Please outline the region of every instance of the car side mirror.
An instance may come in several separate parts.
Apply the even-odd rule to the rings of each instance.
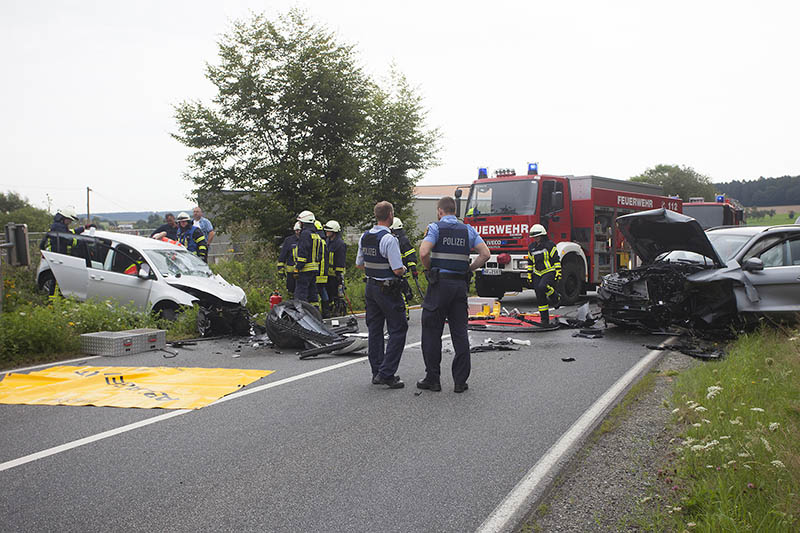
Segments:
[[[762,271],[764,270],[764,264],[760,258],[753,257],[746,260],[742,266],[742,269],[749,272]]]
[[[146,280],[151,278],[151,271],[148,263],[142,263],[139,267],[137,276],[142,279]]]

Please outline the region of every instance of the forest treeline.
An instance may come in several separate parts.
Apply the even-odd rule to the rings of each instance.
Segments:
[[[800,176],[784,176],[776,178],[767,178],[761,177],[757,180],[745,181],[736,180],[725,183],[714,183],[715,188],[726,195],[739,201],[744,207],[759,206],[800,205]]]

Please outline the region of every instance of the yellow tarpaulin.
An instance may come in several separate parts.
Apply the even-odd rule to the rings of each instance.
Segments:
[[[274,372],[270,370],[256,370],[213,368],[157,367],[130,367],[56,366],[27,374],[9,373],[0,383],[0,404],[71,405],[84,405],[124,407],[179,409],[199,409],[218,399]]]

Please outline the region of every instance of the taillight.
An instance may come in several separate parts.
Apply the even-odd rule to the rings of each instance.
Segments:
[[[499,265],[505,265],[510,263],[511,262],[511,258],[510,254],[506,253],[502,253],[497,256],[497,261]]]

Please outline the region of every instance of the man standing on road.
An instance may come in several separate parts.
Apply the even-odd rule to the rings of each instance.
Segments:
[[[364,270],[367,277],[365,291],[366,313],[366,322],[368,329],[368,356],[372,371],[372,383],[386,385],[392,389],[403,388],[404,384],[396,373],[405,344],[408,325],[405,313],[405,305],[401,293],[400,280],[407,270],[403,264],[398,242],[389,229],[393,220],[393,205],[386,201],[381,201],[374,206],[374,213],[377,224],[360,237],[356,263],[356,267]],[[389,339],[384,353],[384,323],[386,323]]]
[[[490,256],[490,251],[475,229],[458,221],[455,215],[456,204],[452,197],[442,197],[437,204],[438,222],[430,223],[420,247],[420,258],[427,271],[428,286],[422,308],[422,349],[427,375],[417,382],[417,388],[441,392],[440,372],[442,337],[445,320],[448,324],[455,353],[452,365],[454,392],[461,393],[468,389],[467,380],[471,372],[470,349],[467,329],[468,321],[468,289],[471,272],[483,266]],[[479,256],[470,264],[470,253],[474,249]]]
[[[535,240],[529,245],[528,258],[528,281],[530,286],[535,289],[541,325],[549,325],[549,308],[552,302],[557,307],[559,300],[559,295],[556,288],[558,282],[561,278],[561,267],[560,258],[556,246],[548,237],[546,228],[538,223],[531,227],[529,234]]]
[[[278,275],[286,278],[286,287],[288,298],[292,300],[295,289],[295,279],[294,275],[296,250],[302,228],[302,224],[298,221],[294,224],[293,233],[285,238],[280,249],[277,266],[278,270]]]
[[[295,269],[296,282],[294,295],[296,299],[305,301],[318,308],[316,279],[319,273],[321,252],[320,247],[320,239],[314,224],[316,219],[313,212],[304,210],[297,216],[297,220],[303,225],[300,233],[296,250]]]
[[[213,226],[209,220],[203,216],[203,211],[199,206],[193,207],[193,225],[200,228],[203,232],[206,238],[209,248],[214,238],[215,234]]]

